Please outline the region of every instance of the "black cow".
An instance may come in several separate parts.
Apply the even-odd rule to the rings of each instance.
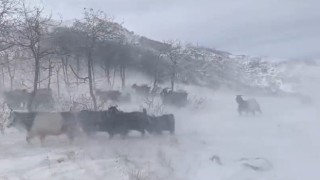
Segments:
[[[33,102],[33,106],[32,109],[36,109],[40,108],[48,110],[50,110],[54,108],[54,101],[53,94],[51,89],[38,89],[36,92]],[[30,93],[30,99],[31,97],[32,93]]]
[[[176,91],[168,90],[168,88],[164,88],[160,94],[161,98],[163,103],[167,105],[171,105],[179,107],[183,107],[187,105],[188,99],[188,93],[184,91],[180,90],[181,91]]]
[[[77,118],[82,129],[87,135],[90,135],[96,133],[98,130],[99,132],[99,126],[101,125],[102,117],[103,112],[101,111],[81,110],[77,115]]]
[[[257,99],[251,98],[253,99],[244,100],[242,97],[242,95],[237,95],[236,97],[236,101],[238,104],[238,112],[240,116],[244,111],[247,114],[252,113],[254,116],[256,112],[262,113],[260,106],[256,100]]]
[[[8,91],[3,93],[4,95],[5,102],[9,105],[8,106],[14,109],[25,109],[27,105],[29,98],[29,94],[26,89],[16,89],[18,90]]]
[[[158,134],[160,134],[164,131],[169,131],[172,135],[175,131],[175,119],[173,114],[163,114],[165,115],[157,116],[149,116],[149,119],[151,128],[150,128],[152,133],[154,132]]]
[[[132,87],[138,95],[145,96],[149,95],[151,88],[151,87],[145,84],[141,85],[134,84],[130,87]]]
[[[8,127],[15,126],[13,127],[22,128],[27,131],[26,141],[30,144],[30,140],[34,137],[39,137],[42,146],[46,136],[55,136],[63,134],[67,135],[71,143],[73,140],[78,126],[75,114],[71,112],[11,112],[9,119]]]
[[[32,93],[29,93],[27,90],[23,89],[15,90],[7,92],[4,92],[5,101],[8,105],[10,108],[17,109],[26,109],[28,103],[32,97]],[[53,109],[54,105],[54,101],[51,89],[38,89],[34,97],[32,107],[33,110],[40,108],[43,108],[48,110]]]
[[[146,129],[149,133],[150,129],[150,122],[149,124],[147,113],[145,109],[141,112],[127,112],[119,111],[116,106],[111,106],[108,110],[109,114],[110,114],[109,118],[112,118],[104,121],[106,127],[110,126],[111,123],[112,129],[111,127],[112,130],[110,135],[111,137],[116,134],[119,134],[123,136],[123,137],[127,136],[128,132],[133,130],[141,132],[142,137],[143,135],[144,137]]]
[[[95,133],[100,131],[108,133],[110,137],[112,137],[114,133],[113,132],[113,124],[115,123],[112,121],[116,119],[111,118],[110,113],[107,111],[97,111],[83,110],[78,113],[78,119],[83,131],[89,136],[95,134]]]
[[[96,90],[96,94],[103,103],[104,101],[104,103],[109,101],[116,102],[130,102],[131,98],[130,94],[128,93],[124,94],[117,90],[113,90],[107,91]]]

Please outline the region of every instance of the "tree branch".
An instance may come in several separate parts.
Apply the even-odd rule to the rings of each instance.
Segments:
[[[89,77],[80,77],[74,70],[70,64],[69,66],[70,68],[73,73],[77,78],[85,81],[89,79]]]

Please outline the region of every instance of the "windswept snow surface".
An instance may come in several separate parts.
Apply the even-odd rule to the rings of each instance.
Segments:
[[[198,110],[191,106],[184,109],[166,109],[166,111],[174,113],[176,117],[176,133],[173,137],[166,133],[160,136],[148,135],[142,138],[139,133],[132,133],[126,140],[119,137],[109,140],[108,135],[100,132],[93,138],[79,137],[74,144],[70,145],[65,137],[49,137],[46,141],[44,148],[40,146],[39,140],[35,139],[32,145],[26,144],[24,132],[13,129],[7,129],[5,135],[0,137],[0,179],[30,179],[34,180],[55,179],[73,179],[77,180],[98,179],[131,180],[248,180],[320,180],[320,143],[319,139],[320,133],[320,121],[317,102],[310,105],[301,104],[299,100],[291,98],[256,97],[262,108],[264,114],[255,116],[245,116],[239,117],[236,112],[236,104],[234,98],[235,93],[227,93],[221,94],[204,92],[208,95],[204,104]],[[202,90],[195,91],[202,94]]]

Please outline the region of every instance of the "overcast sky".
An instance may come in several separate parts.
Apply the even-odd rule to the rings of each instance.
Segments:
[[[64,20],[79,18],[84,7],[104,10],[109,15],[113,16],[118,22],[123,22],[125,27],[133,31],[137,34],[146,36],[150,38],[158,40],[179,39],[183,42],[191,42],[222,50],[228,51],[235,54],[245,54],[255,56],[264,56],[284,58],[320,58],[320,0],[41,0],[47,10],[52,11],[53,15],[61,14]]]

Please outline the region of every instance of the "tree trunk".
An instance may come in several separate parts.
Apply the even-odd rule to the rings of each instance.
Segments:
[[[106,67],[105,72],[107,78],[107,82],[109,87],[111,86],[111,81],[110,72],[110,68],[108,67]]]
[[[174,91],[174,86],[175,84],[174,83],[174,78],[175,80],[174,76],[175,78],[175,73],[173,73],[171,77],[171,90]]]
[[[41,87],[41,81],[40,83],[41,79],[41,72],[40,67],[39,65],[38,76],[38,89],[42,88]]]
[[[94,110],[97,110],[97,103],[96,98],[93,91],[93,84],[92,69],[92,62],[93,64],[92,60],[93,62],[92,58],[92,54],[91,53],[93,52],[89,52],[88,55],[88,73],[89,83],[89,87],[90,95],[92,99],[94,107]]]
[[[92,63],[91,62],[92,72],[92,80],[93,88],[95,91],[96,87],[95,81],[96,83],[95,78],[95,70],[93,65],[93,61],[91,61]]]
[[[32,92],[29,100],[28,103],[27,107],[29,111],[32,111],[32,107],[34,100],[35,97],[37,92],[39,79],[40,64],[40,60],[37,56],[33,56],[35,57],[35,70],[34,77],[33,92]]]
[[[120,66],[120,73],[121,81],[122,89],[126,88],[125,87],[126,74],[125,73],[125,66]]]
[[[2,76],[2,86],[5,90],[5,80],[4,69],[2,66],[1,70]]]
[[[156,62],[154,74],[154,75],[153,89],[154,89],[158,86],[157,85],[159,78],[158,65],[161,57],[161,53],[158,57],[157,61]]]
[[[13,82],[14,78],[10,76],[10,89],[12,92],[13,88]]]
[[[172,68],[171,81],[171,90],[174,91],[175,82],[176,70],[176,64],[174,64]]]
[[[10,80],[10,89],[12,92],[13,88],[14,75],[14,71],[13,73],[10,65],[9,56],[6,52],[5,56],[5,60],[7,65],[7,68]]]
[[[53,68],[52,65],[51,59],[49,59],[49,66],[48,79],[48,84],[47,88],[50,89],[51,87],[51,83],[52,69]]]
[[[76,56],[76,60],[77,66],[76,65],[77,71],[78,76],[80,73],[79,74],[80,70],[80,57],[78,56]],[[79,86],[79,78],[76,78],[76,82],[78,88]]]
[[[69,86],[70,84],[70,82],[68,74],[70,73],[68,73],[69,65],[69,59],[70,58],[66,57],[65,70],[66,75],[65,73],[66,77],[66,79]]]
[[[154,90],[157,86],[158,80],[158,74],[156,71],[154,74],[153,88]]]
[[[56,73],[57,86],[58,96],[59,98],[60,96],[60,84],[59,77],[60,69],[59,67]]]
[[[113,89],[115,83],[116,73],[117,68],[114,68],[113,77],[112,86],[111,84],[111,89]]]
[[[68,89],[70,86],[70,84],[68,74],[68,57],[64,58],[62,56],[62,60],[63,68],[62,66],[63,70],[63,78]]]

